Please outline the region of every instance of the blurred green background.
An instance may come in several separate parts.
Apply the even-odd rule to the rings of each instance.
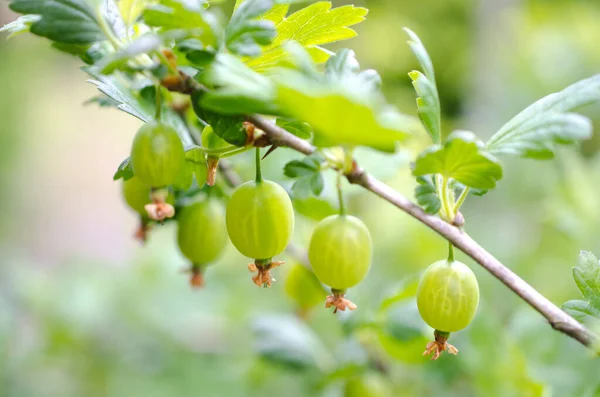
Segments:
[[[179,269],[186,265],[176,246],[172,226],[159,228],[144,248],[132,239],[137,219],[122,203],[119,184],[112,181],[112,174],[128,151],[139,121],[120,112],[80,104],[96,93],[75,59],[52,50],[46,40],[25,35],[0,43],[0,328],[0,396],[20,397],[39,396],[341,396],[350,390],[362,396],[510,397],[517,396],[600,397],[600,362],[576,342],[552,330],[541,317],[493,277],[460,253],[459,257],[477,273],[482,293],[480,311],[470,327],[451,338],[462,353],[432,362],[419,356],[432,333],[418,317],[411,290],[421,270],[447,254],[444,240],[379,199],[349,187],[351,212],[361,217],[371,229],[376,248],[372,270],[366,280],[348,293],[360,310],[335,316],[319,306],[306,316],[295,316],[298,308],[285,291],[286,274],[293,266],[293,258],[274,275],[278,280],[269,291],[253,286],[243,257],[231,247],[221,261],[207,272],[205,289],[191,292]],[[388,99],[407,113],[415,114],[414,96],[407,72],[418,66],[407,48],[403,25],[418,32],[431,54],[437,72],[446,133],[455,128],[472,129],[484,139],[521,108],[540,97],[600,71],[600,3],[596,0],[355,0],[354,4],[370,8],[368,19],[356,28],[361,36],[343,44],[355,49],[362,66],[380,70]],[[600,137],[563,152],[552,162],[506,161],[505,181],[484,198],[470,198],[464,209],[467,230],[486,248],[556,304],[579,296],[570,274],[581,248],[600,254]],[[390,157],[366,152],[358,157],[367,168],[409,196],[414,188],[408,167],[409,155]],[[281,149],[265,161],[265,175],[289,187],[280,167],[295,154]],[[297,228],[295,242],[305,246],[315,221],[306,218]],[[300,211],[317,219],[328,207],[298,202]],[[1,1],[0,25],[16,18]],[[584,110],[600,129],[599,108]],[[426,145],[426,139],[413,143],[415,151]]]

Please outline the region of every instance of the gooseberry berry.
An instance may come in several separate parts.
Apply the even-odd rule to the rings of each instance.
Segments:
[[[326,296],[326,291],[322,285],[312,272],[307,269],[302,265],[296,264],[290,270],[286,277],[285,286],[285,292],[296,304],[300,310],[303,316],[308,310],[321,303]]]
[[[155,188],[165,187],[174,183],[184,163],[184,151],[182,143],[177,133],[172,127],[161,123],[149,122],[141,127],[134,138],[131,150],[131,163],[134,174],[145,184]]]
[[[355,305],[344,297],[346,289],[356,285],[367,275],[371,264],[372,248],[372,243],[369,231],[365,224],[359,219],[350,215],[331,215],[320,222],[313,232],[310,242],[308,256],[316,276],[322,282],[332,288],[333,295],[327,298],[326,307],[334,306],[336,310],[355,309]]]
[[[192,264],[191,271],[192,275],[191,280],[191,286],[202,286],[202,272],[206,267],[217,259],[223,252],[227,242],[227,234],[225,226],[225,212],[220,202],[210,198],[206,200],[197,202],[183,208],[178,216],[178,244],[180,249],[184,256],[190,260]]]
[[[468,266],[458,261],[441,260],[431,265],[425,270],[419,283],[417,294],[417,305],[422,318],[430,326],[435,329],[436,340],[428,345],[425,354],[434,353],[433,359],[437,359],[444,350],[454,354],[458,353],[457,349],[446,343],[450,333],[464,329],[473,319],[477,310],[479,299],[479,289],[476,277]]]
[[[233,244],[240,253],[256,260],[248,267],[252,271],[259,271],[253,280],[258,286],[269,286],[272,280],[269,269],[282,264],[282,262],[273,262],[272,258],[282,252],[288,244],[291,238],[294,226],[294,216],[293,207],[288,194],[280,185],[268,180],[261,180],[260,182],[250,181],[239,186],[232,196],[228,204],[226,214],[226,223],[229,236]]]

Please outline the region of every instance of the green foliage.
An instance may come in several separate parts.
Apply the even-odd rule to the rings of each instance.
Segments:
[[[433,64],[424,46],[418,36],[408,28],[404,28],[410,38],[408,42],[411,49],[419,61],[424,72],[417,71],[413,71],[409,73],[411,79],[415,90],[418,96],[417,103],[420,118],[435,143],[438,144],[441,142],[441,116],[440,101],[435,79]]]
[[[441,207],[441,203],[439,198],[437,192],[434,179],[432,175],[425,176],[419,176],[417,179],[418,185],[415,189],[415,198],[420,206],[429,214],[434,214],[438,213]]]
[[[229,54],[219,53],[198,78],[204,84],[215,89],[203,94],[200,99],[199,105],[213,111],[225,114],[249,114],[253,113],[270,114],[280,113],[279,107],[274,102],[276,94],[273,82],[268,78],[253,71],[238,58]]]
[[[342,40],[350,39],[358,34],[349,27],[363,21],[368,11],[367,9],[350,5],[331,9],[331,2],[322,1],[313,4],[292,14],[286,18],[288,6],[276,6],[271,13],[264,16],[276,24],[277,34],[272,43],[264,48],[262,54],[257,57],[246,60],[247,64],[253,69],[261,71],[274,67],[286,58],[286,53],[284,45],[287,41],[292,40],[303,46],[308,52],[315,63],[324,63],[329,57],[330,53],[319,46]]]
[[[151,95],[148,97],[144,97],[141,90],[137,91],[133,90],[124,75],[116,74],[109,76],[95,74],[89,67],[86,71],[94,78],[88,81],[96,86],[99,90],[117,103],[117,108],[145,122],[154,120],[155,111],[154,92],[154,88],[146,85],[147,81],[136,81],[142,86],[151,88]],[[173,127],[178,133],[185,147],[192,144],[187,127],[178,115],[174,111],[163,104],[162,115],[162,120],[167,124]]]
[[[384,103],[376,88],[377,79],[373,79],[373,73],[366,71],[358,73],[358,64],[352,51],[344,50],[331,57],[327,63],[325,76],[318,78],[308,76],[301,72],[289,70],[277,78],[278,93],[277,99],[283,111],[297,119],[305,121],[314,128],[314,145],[321,147],[328,147],[340,145],[367,146],[383,151],[391,152],[395,150],[397,143],[407,138],[411,130],[415,128],[413,118],[399,113]]]
[[[99,8],[94,6],[94,2],[86,0],[11,0],[10,7],[13,11],[24,14],[33,14],[38,15],[39,19],[31,24],[30,31],[34,34],[45,37],[58,42],[72,44],[89,44],[106,39],[100,24]]]
[[[296,198],[305,199],[311,195],[319,196],[323,190],[324,186],[323,177],[321,173],[321,165],[322,159],[318,156],[308,156],[301,160],[294,160],[286,164],[284,168],[284,173],[287,177],[297,179],[292,186],[292,190]]]
[[[307,139],[311,138],[312,134],[312,127],[307,123],[300,121],[287,118],[276,118],[276,125],[293,134],[297,136],[302,139]]]
[[[518,114],[493,135],[487,143],[485,148],[492,154],[502,154],[541,159],[553,158],[556,144],[570,144],[580,140],[589,138],[592,133],[591,122],[586,118],[569,112],[581,107],[600,101],[600,75],[595,76],[578,82],[557,93],[551,94],[539,100]]]
[[[273,0],[247,0],[237,7],[225,31],[225,43],[228,49],[232,52],[239,55],[254,56],[260,54],[262,50],[261,46],[268,45],[277,34],[273,21],[257,18],[268,12],[273,6]]]
[[[563,309],[577,320],[597,330],[600,330],[600,264],[598,260],[591,252],[585,251],[580,252],[578,265],[573,268],[573,277],[577,286],[585,300],[572,300],[567,302],[563,305]]]
[[[37,22],[42,18],[38,15],[23,15],[18,18],[14,21],[7,24],[0,28],[0,32],[8,32],[9,34],[8,38],[10,38],[29,31],[33,23]]]
[[[211,25],[203,12],[203,8],[200,2],[194,2],[175,0],[161,0],[156,4],[151,4],[143,11],[143,19],[148,26],[160,28],[164,31],[185,29],[189,31],[191,36],[200,39],[204,45],[216,45],[216,39]]]
[[[413,174],[419,176],[438,174],[454,179],[469,187],[485,189],[491,189],[495,187],[497,182],[502,176],[502,166],[496,158],[485,151],[482,144],[471,131],[454,131],[443,146],[437,145],[431,147],[422,153],[417,159]]]

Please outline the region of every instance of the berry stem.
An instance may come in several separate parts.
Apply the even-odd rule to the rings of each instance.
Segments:
[[[157,84],[156,88],[155,97],[155,108],[156,106],[155,113],[155,117],[156,121],[160,121],[162,109],[162,99],[161,86]]]
[[[453,244],[449,241],[448,240],[448,245],[449,249],[448,254],[448,262],[450,263],[454,262],[455,258],[454,252],[454,248]]]
[[[342,190],[342,174],[338,172],[337,180],[337,184],[336,184],[339,203],[339,212],[342,216],[346,214],[346,210],[343,197]]]
[[[469,194],[470,189],[469,187],[465,187],[458,198],[454,207],[454,215],[456,215]]]
[[[256,183],[260,183],[263,181],[262,177],[261,164],[261,160],[260,149],[258,146],[255,151],[256,172]]]

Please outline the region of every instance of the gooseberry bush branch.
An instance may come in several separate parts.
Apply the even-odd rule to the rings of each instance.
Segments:
[[[325,303],[336,311],[357,308],[344,294],[366,276],[371,264],[372,242],[369,229],[343,206],[342,177],[376,195],[428,226],[449,242],[448,257],[425,270],[416,298],[423,319],[435,330],[435,339],[424,351],[435,359],[445,350],[455,355],[459,350],[446,342],[451,333],[464,329],[473,318],[479,302],[479,287],[472,271],[454,258],[454,247],[460,249],[546,318],[553,328],[597,350],[599,336],[562,310],[490,254],[463,230],[464,219],[459,209],[470,196],[484,196],[503,178],[503,166],[498,156],[543,159],[553,158],[558,145],[569,145],[592,136],[591,122],[573,110],[600,101],[600,75],[583,80],[535,102],[505,124],[485,144],[471,131],[444,132],[433,63],[419,37],[407,28],[408,43],[421,68],[408,74],[417,95],[417,118],[403,113],[387,102],[380,89],[383,80],[375,70],[362,70],[352,50],[343,49],[333,53],[322,46],[357,36],[352,26],[364,20],[368,10],[348,5],[336,8],[321,0],[289,14],[290,0],[236,0],[232,16],[210,1],[157,0],[132,2],[128,0],[10,0],[10,8],[24,16],[0,29],[15,35],[28,31],[51,40],[55,48],[79,57],[86,65],[83,69],[103,94],[91,101],[132,114],[146,124],[135,135],[130,155],[118,168],[113,179],[123,181],[125,200],[141,216],[138,234],[143,240],[154,223],[177,222],[179,248],[190,261],[191,285],[197,288],[203,284],[202,273],[220,256],[228,237],[240,253],[254,261],[248,265],[257,286],[269,287],[274,279],[270,271],[284,263],[275,259],[286,248],[312,269],[316,277],[333,291]],[[290,193],[295,200],[323,195],[326,172],[336,172],[340,212],[325,218],[315,228],[307,253],[290,243],[295,221],[291,195],[261,172],[261,160],[282,146],[306,155],[285,165],[283,174],[294,180]],[[385,155],[403,150],[403,142],[418,134],[428,134],[432,144],[417,154],[412,169],[416,184],[415,203],[363,169],[354,148],[367,148]],[[600,286],[584,282],[583,274],[597,274],[591,264],[574,274],[588,302],[567,303],[566,309],[596,309]],[[235,170],[235,156],[255,149],[256,178],[243,184]],[[441,307],[432,289],[461,292],[448,297],[450,304]],[[217,177],[217,168],[234,192],[230,196]],[[269,148],[261,159],[260,148]]]

